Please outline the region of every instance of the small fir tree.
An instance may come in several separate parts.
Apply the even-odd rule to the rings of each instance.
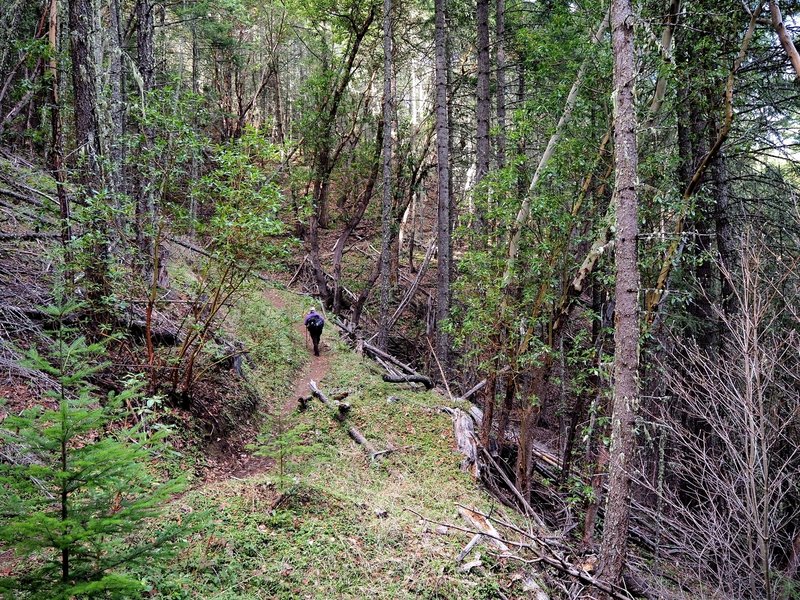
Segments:
[[[324,452],[322,444],[310,442],[311,426],[306,424],[299,424],[292,426],[287,426],[286,417],[279,412],[270,417],[271,431],[263,433],[258,439],[258,444],[251,447],[255,455],[271,458],[276,461],[276,469],[272,476],[273,480],[282,494],[290,493],[295,476],[303,472],[303,468],[296,459]]]
[[[182,486],[180,479],[161,480],[152,471],[150,461],[155,453],[165,450],[165,429],[149,434],[138,427],[112,428],[115,408],[138,393],[137,385],[109,397],[102,407],[89,379],[106,365],[98,360],[107,349],[103,343],[91,343],[64,326],[67,316],[81,307],[74,303],[46,309],[57,324],[52,346],[45,355],[31,349],[25,365],[49,375],[55,386],[44,395],[58,408],[35,407],[8,418],[0,426],[0,446],[9,459],[0,465],[0,515],[0,545],[13,548],[24,561],[12,576],[0,579],[0,593],[3,597],[52,599],[97,596],[119,598],[137,596],[143,585],[129,573],[139,565],[168,555],[185,526],[154,524],[164,502]]]

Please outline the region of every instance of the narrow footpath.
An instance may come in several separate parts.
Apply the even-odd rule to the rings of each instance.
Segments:
[[[296,316],[293,327],[305,341],[305,347],[311,359],[295,374],[292,391],[281,405],[281,415],[289,418],[298,407],[298,397],[310,395],[309,381],[313,380],[319,384],[330,371],[330,358],[331,346],[326,340],[326,336],[332,335],[333,328],[329,326],[325,328],[320,346],[320,357],[313,355],[311,341],[306,332],[302,314]],[[256,455],[242,449],[236,451],[226,445],[220,448],[212,467],[206,475],[207,480],[219,481],[230,478],[243,479],[260,475],[271,470],[274,464],[274,459]],[[282,311],[287,311],[287,303],[277,289],[271,288],[264,291],[264,297],[275,308]]]

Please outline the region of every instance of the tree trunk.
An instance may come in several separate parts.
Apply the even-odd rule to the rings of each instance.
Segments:
[[[343,290],[341,284],[342,260],[346,243],[352,233],[361,221],[371,199],[378,174],[380,163],[380,154],[383,142],[383,121],[378,123],[375,142],[376,154],[367,183],[353,213],[340,234],[334,247],[333,260],[333,311],[338,314],[343,306]]]
[[[122,62],[123,34],[120,23],[120,13],[119,0],[111,0],[109,7],[110,45],[109,69],[110,91],[110,112],[111,122],[110,141],[110,182],[114,199],[116,225],[121,231],[123,226],[122,219],[123,214],[120,196],[124,191],[123,167],[124,161],[124,148],[123,143],[124,129],[125,107],[123,96],[123,79],[124,75]]]
[[[64,253],[64,262],[66,267],[65,276],[68,292],[72,293],[72,286],[74,282],[73,259],[71,244],[72,233],[71,224],[71,208],[66,189],[66,174],[64,164],[64,138],[61,114],[61,97],[62,81],[58,64],[59,50],[58,0],[50,0],[49,17],[49,41],[51,52],[50,64],[51,82],[51,131],[52,135],[51,144],[51,168],[56,184],[56,189],[59,207],[61,242]]]
[[[192,94],[196,100],[199,95],[199,84],[200,50],[198,42],[197,27],[196,21],[198,17],[194,16],[191,22],[191,60]],[[189,193],[189,236],[193,239],[195,236],[197,215],[197,200],[195,194]],[[190,163],[190,176],[192,181],[197,181],[199,176],[199,167],[196,152],[192,152]],[[192,119],[192,126],[194,130],[198,130],[197,114],[193,112]]]
[[[436,351],[439,359],[443,365],[448,365],[449,349],[449,340],[444,328],[444,323],[448,316],[450,291],[450,180],[449,157],[449,140],[447,72],[448,68],[446,57],[446,0],[435,0],[435,68],[436,92],[435,97],[438,189],[437,236],[438,244],[437,281],[436,336]]]
[[[733,272],[733,265],[735,254],[732,229],[729,216],[730,188],[727,176],[726,156],[721,150],[713,162],[712,172],[714,184],[713,191],[715,210],[714,214],[717,250],[720,262],[728,272]],[[735,294],[729,278],[720,273],[720,299],[723,312],[727,315],[735,310]]]
[[[393,107],[394,101],[392,83],[392,28],[391,24],[392,12],[392,0],[384,0],[383,15],[384,79],[383,116],[383,125],[384,131],[382,147],[383,180],[382,201],[382,241],[380,262],[381,276],[381,283],[379,329],[376,345],[383,350],[387,349],[390,294],[390,263],[392,212],[393,199],[392,194],[392,155]]]
[[[77,153],[80,157],[80,180],[86,196],[90,199],[98,194],[104,187],[96,92],[96,72],[91,42],[93,8],[91,0],[69,0],[68,7],[73,88],[75,102],[74,111]],[[85,271],[87,294],[90,305],[100,321],[106,311],[101,303],[109,293],[107,235],[106,219],[101,206],[92,206],[89,227],[94,233],[92,246],[88,251],[88,263]]]
[[[281,82],[277,64],[273,64],[273,71],[274,86],[273,91],[274,117],[275,139],[278,144],[283,144],[285,137],[283,123],[282,97],[281,94]]]
[[[319,227],[327,227],[327,208],[331,174],[335,165],[332,153],[332,143],[333,127],[338,113],[339,107],[348,85],[354,73],[354,67],[359,49],[375,16],[375,9],[373,5],[362,24],[353,30],[353,40],[348,50],[346,63],[342,68],[342,74],[331,96],[323,108],[325,112],[317,137],[315,153],[315,172],[313,186],[313,194],[314,204],[309,223],[309,234],[310,256],[316,282],[324,305],[330,308],[332,304],[332,296],[326,280],[319,252]]]
[[[489,0],[477,0],[476,16],[477,32],[477,78],[476,101],[476,165],[475,188],[476,190],[489,170],[490,149],[489,130],[491,108],[490,99],[489,19]],[[480,233],[485,229],[485,209],[477,206],[474,221],[476,231]]]
[[[617,223],[616,233],[615,348],[612,427],[608,484],[609,490],[600,555],[600,571],[602,578],[612,584],[619,584],[626,555],[630,501],[630,469],[634,447],[633,425],[638,403],[638,367],[639,333],[638,303],[639,279],[637,257],[638,213],[636,184],[638,163],[635,126],[635,110],[633,97],[634,69],[633,15],[630,0],[613,0],[611,10],[615,100],[614,111],[615,185]]]
[[[496,67],[497,71],[496,82],[496,110],[498,134],[496,140],[496,152],[497,168],[502,170],[505,166],[506,154],[506,103],[505,98],[506,90],[505,69],[506,65],[505,42],[505,0],[497,0],[496,5]]]
[[[789,58],[795,73],[796,79],[800,79],[800,54],[797,50],[790,35],[785,26],[777,0],[769,0],[769,5],[772,23],[784,50]]]
[[[137,245],[145,265],[146,273],[153,266],[148,263],[155,255],[155,202],[151,182],[151,170],[147,159],[141,158],[136,189],[136,216],[135,221]],[[137,36],[138,67],[141,80],[141,100],[144,105],[148,100],[148,95],[154,86],[155,73],[153,0],[137,0],[135,12],[138,23]],[[143,149],[146,155],[152,150],[154,139],[153,128],[143,122],[142,133],[144,138]]]
[[[498,438],[501,446],[507,445],[507,437],[506,437],[509,419],[513,407],[516,390],[516,381],[513,372],[509,371],[505,376],[504,385],[504,399],[498,420]]]
[[[563,111],[554,131],[540,159],[509,235],[507,258],[503,276],[502,285],[504,289],[509,289],[514,276],[514,272],[517,258],[520,249],[521,235],[530,215],[533,194],[540,178],[553,155],[577,102],[577,96],[586,74],[587,69],[594,57],[590,54],[582,63],[579,68],[574,82],[567,97]],[[590,41],[594,45],[601,39],[608,25],[608,14],[606,14]]]
[[[488,449],[490,443],[492,427],[494,419],[494,412],[496,388],[496,383],[497,377],[496,370],[492,370],[487,377],[483,395],[483,418],[481,422],[481,432],[480,437],[482,446]]]

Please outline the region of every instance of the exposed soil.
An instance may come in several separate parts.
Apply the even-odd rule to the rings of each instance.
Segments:
[[[204,480],[208,482],[232,478],[243,479],[261,474],[271,470],[275,461],[271,458],[254,455],[245,449],[247,444],[253,441],[247,437],[255,436],[257,431],[247,430],[232,438],[223,439],[212,443],[206,451],[208,465]],[[309,380],[319,382],[326,376],[330,369],[329,355],[331,346],[323,340],[320,344],[320,357],[313,356],[311,342],[307,335],[301,318],[294,325],[295,330],[306,340],[306,347],[312,356],[310,362],[297,372],[293,384],[293,390],[281,407],[282,415],[288,417],[296,410],[298,397],[310,395]],[[286,302],[276,290],[270,289],[264,292],[265,298],[276,308],[280,310],[286,309]]]

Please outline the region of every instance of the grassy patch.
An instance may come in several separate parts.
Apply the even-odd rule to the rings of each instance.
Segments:
[[[292,377],[308,360],[308,355],[303,348],[303,340],[292,326],[297,317],[293,317],[291,312],[277,309],[265,298],[263,286],[254,286],[242,298],[232,312],[230,319],[238,337],[245,345],[248,355],[247,366],[251,374],[251,379],[259,391],[271,400],[278,400],[291,390]],[[302,309],[296,313],[302,314]]]

